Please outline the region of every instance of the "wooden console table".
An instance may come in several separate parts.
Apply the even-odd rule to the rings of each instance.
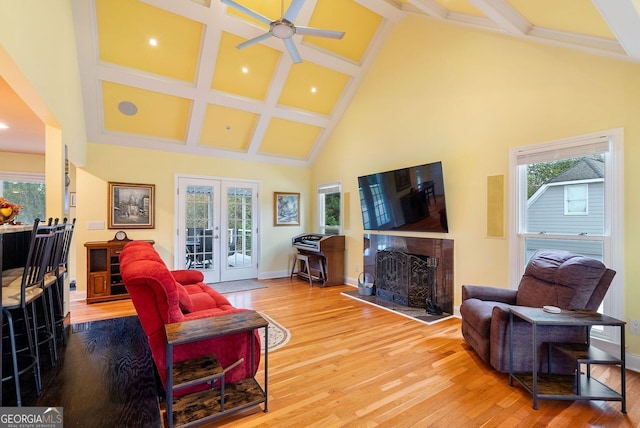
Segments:
[[[621,412],[626,413],[625,354],[625,334],[624,327],[626,322],[590,310],[564,310],[560,313],[548,313],[541,308],[519,307],[511,307],[510,316],[510,370],[509,385],[513,385],[514,379],[533,395],[533,408],[537,409],[537,399],[621,401]],[[586,335],[584,343],[548,343],[548,371],[546,375],[538,374],[537,328],[541,325],[549,325],[561,327],[585,327]],[[531,374],[513,373],[513,324],[514,316],[532,324],[532,343],[533,365]],[[620,328],[620,357],[615,357],[590,344],[590,328],[597,325],[604,326],[616,326]],[[621,390],[616,391],[591,376],[591,364],[613,365],[619,366],[621,375]],[[575,375],[559,375],[551,373],[551,348],[573,358],[576,364]],[[582,364],[586,365],[585,373],[580,372]]]
[[[210,421],[264,402],[264,412],[268,412],[268,321],[254,310],[164,325],[167,338],[166,375],[166,410],[168,427],[179,426],[190,426]],[[256,330],[260,328],[265,328],[264,377],[264,387],[261,387],[255,378],[246,379],[232,384],[225,384],[225,373],[214,355],[173,363],[173,347],[178,345],[232,334]],[[218,382],[219,387],[174,398],[174,392],[193,385]],[[254,367],[255,355],[261,349],[254,349],[255,343],[252,337],[251,344],[251,367]]]

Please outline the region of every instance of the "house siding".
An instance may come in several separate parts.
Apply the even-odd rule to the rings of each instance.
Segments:
[[[527,232],[532,233],[549,233],[600,235],[604,233],[603,227],[604,223],[604,182],[588,183],[588,215],[564,215],[564,185],[549,186],[546,191],[529,206],[527,212]]]

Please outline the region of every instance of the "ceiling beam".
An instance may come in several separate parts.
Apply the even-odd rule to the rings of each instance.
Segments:
[[[631,0],[593,0],[594,5],[607,23],[627,54],[631,57],[636,59],[640,59],[640,13]]]
[[[532,27],[531,23],[529,22],[506,2],[505,0],[469,0],[473,5],[501,28],[511,34],[518,35],[526,35]]]

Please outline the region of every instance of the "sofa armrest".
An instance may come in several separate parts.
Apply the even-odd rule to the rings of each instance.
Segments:
[[[187,285],[196,283],[203,282],[204,276],[202,272],[197,270],[172,270],[171,273],[174,277],[175,281],[183,285]]]
[[[462,301],[473,298],[485,301],[492,301],[515,305],[516,301],[517,290],[494,287],[474,285],[462,285]]]

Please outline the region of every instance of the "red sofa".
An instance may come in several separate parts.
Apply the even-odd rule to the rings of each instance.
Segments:
[[[195,270],[178,270],[170,271],[151,244],[141,241],[131,241],[124,248],[120,255],[120,274],[134,305],[142,326],[146,334],[155,364],[163,385],[166,389],[166,343],[165,324],[180,322],[247,311],[235,307],[222,295],[203,283],[203,274]],[[258,351],[254,364],[251,368],[251,340],[255,341],[255,349],[260,349],[260,339],[257,330],[181,345],[174,347],[174,362],[214,354],[224,369],[244,357],[244,362],[226,373],[226,382],[229,383],[253,377],[258,369],[260,358]]]

